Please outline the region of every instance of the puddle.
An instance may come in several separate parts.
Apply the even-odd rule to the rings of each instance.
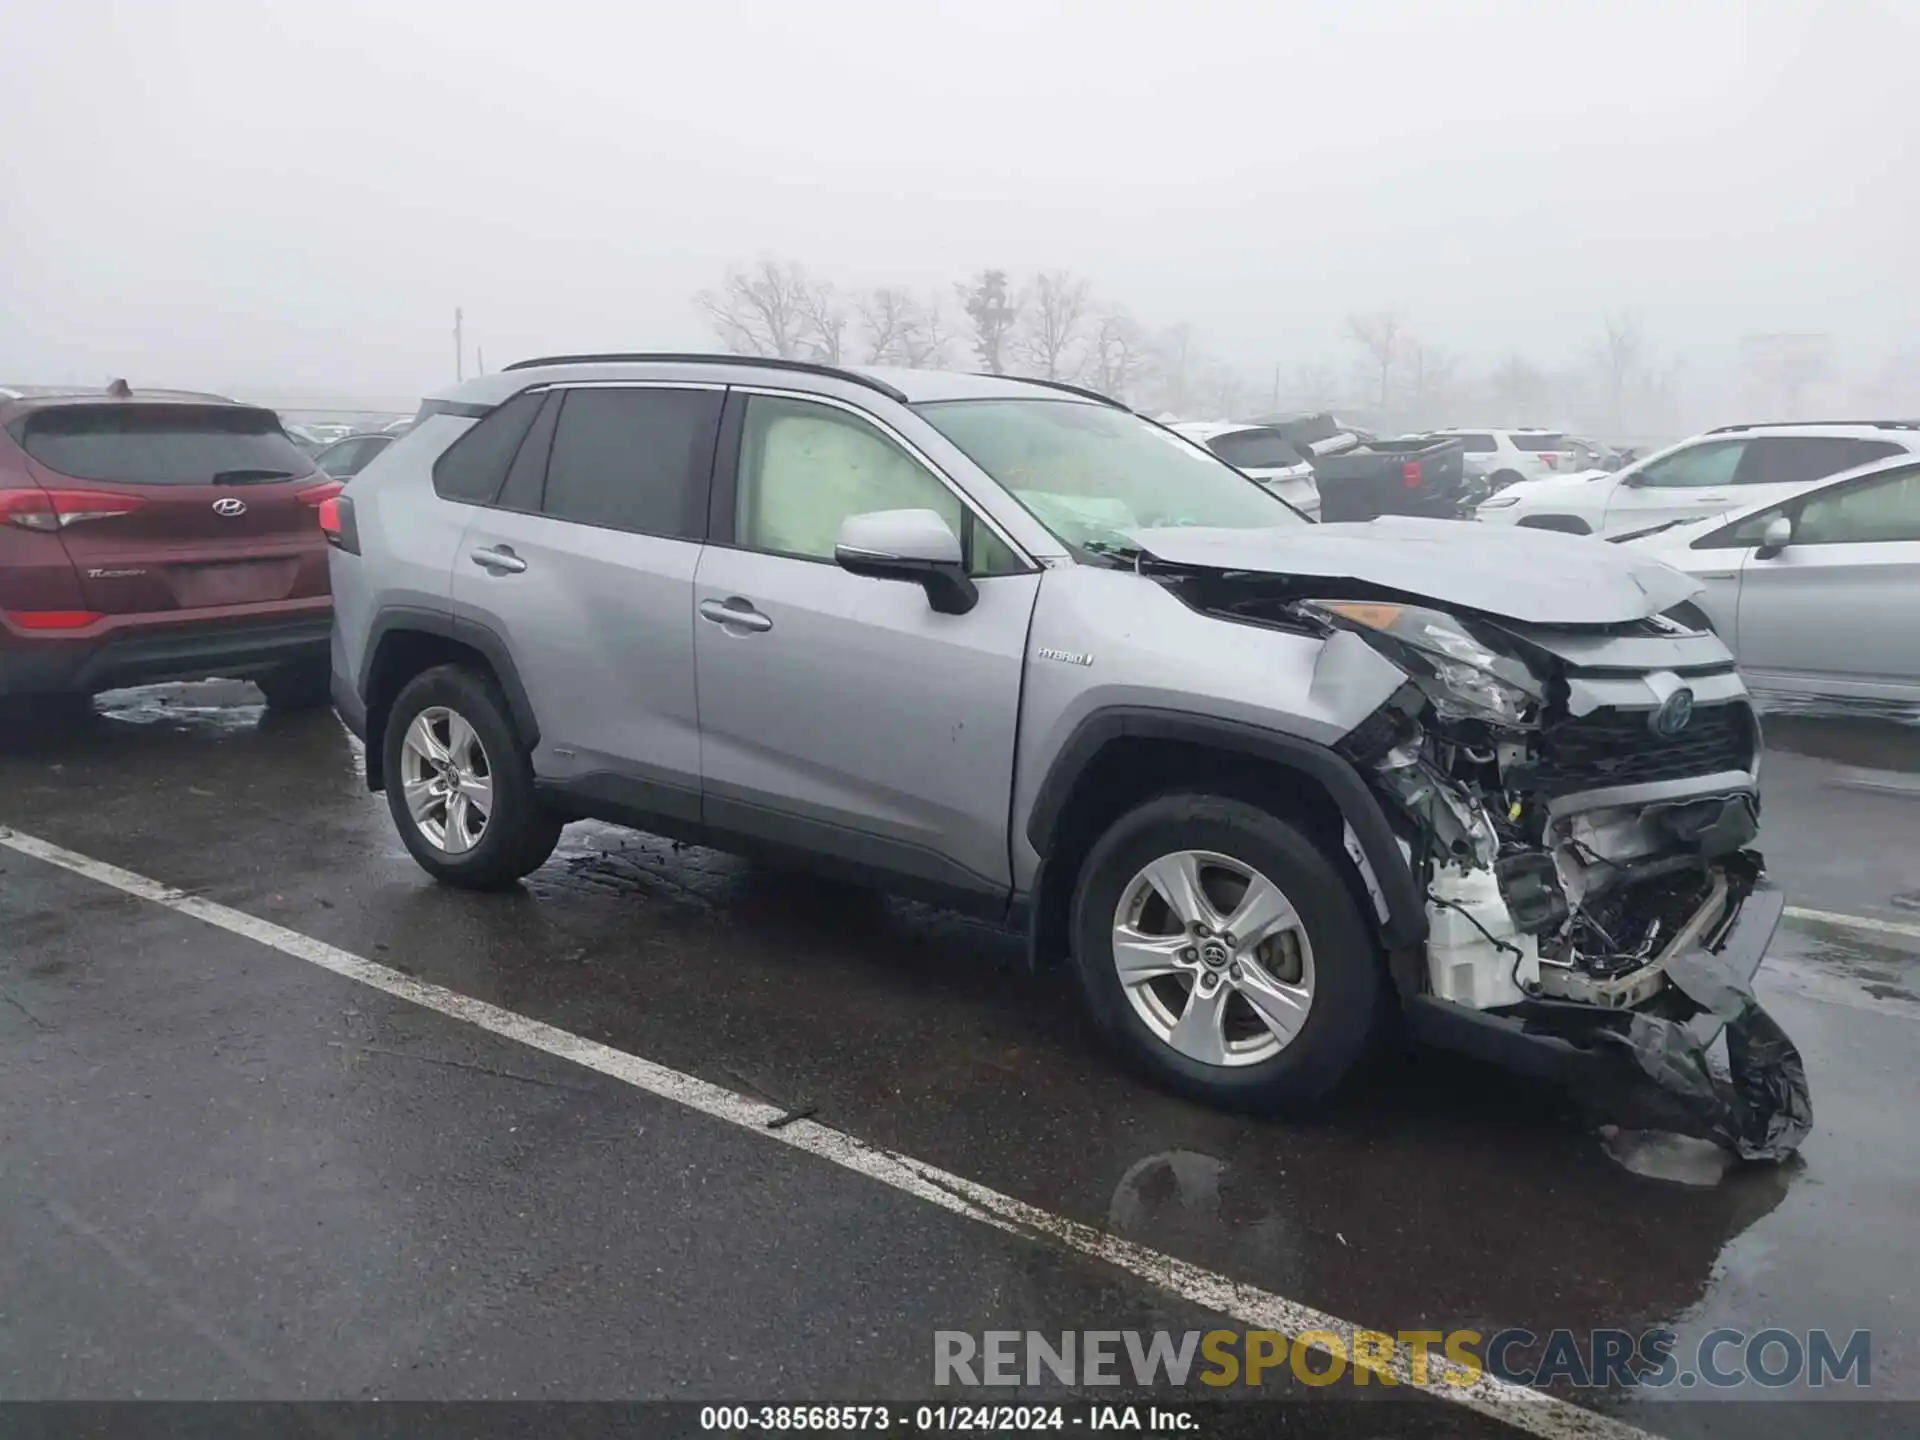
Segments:
[[[1622,1129],[1610,1125],[1601,1127],[1602,1147],[1611,1160],[1637,1176],[1698,1188],[1717,1187],[1737,1161],[1730,1152],[1706,1140],[1665,1132]]]

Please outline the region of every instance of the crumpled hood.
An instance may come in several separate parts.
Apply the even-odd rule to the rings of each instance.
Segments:
[[[1174,566],[1356,581],[1505,618],[1551,625],[1618,624],[1659,614],[1702,590],[1702,584],[1639,549],[1559,532],[1458,521],[1384,517],[1372,521],[1252,530],[1185,527],[1133,530],[1129,537],[1154,559]]]

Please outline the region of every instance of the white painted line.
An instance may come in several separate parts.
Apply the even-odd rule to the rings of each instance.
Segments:
[[[1789,905],[1784,912],[1787,918],[1842,928],[1920,940],[1920,923],[1897,921]]]
[[[0,845],[178,912],[334,973],[803,1151],[982,1224],[1103,1262],[1241,1325],[1297,1337],[1316,1330],[1338,1335],[1351,1358],[1355,1331],[1367,1329],[1284,1297],[1033,1206],[952,1173],[807,1119],[769,1130],[781,1108],[392,969],[314,938],[1,826]],[[1416,1382],[1409,1357],[1397,1350],[1392,1363],[1375,1367],[1398,1383],[1549,1440],[1656,1440],[1651,1432],[1545,1394],[1482,1374],[1466,1383],[1468,1373],[1435,1356],[1424,1382]]]

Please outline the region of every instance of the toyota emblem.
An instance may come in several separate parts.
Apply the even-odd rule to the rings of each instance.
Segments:
[[[1674,738],[1687,728],[1692,718],[1695,706],[1695,697],[1691,689],[1683,687],[1670,694],[1650,716],[1650,727],[1657,736],[1668,739]]]
[[[247,506],[243,500],[235,497],[224,497],[212,502],[212,508],[216,514],[229,518],[240,516],[246,512]]]

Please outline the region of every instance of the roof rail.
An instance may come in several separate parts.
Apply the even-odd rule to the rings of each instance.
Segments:
[[[1840,419],[1836,420],[1810,420],[1753,422],[1717,427],[1705,433],[1721,434],[1760,429],[1814,427],[1848,427],[1899,430],[1920,430],[1920,419],[1883,419],[1877,420]]]
[[[554,366],[614,363],[701,363],[743,365],[813,374],[842,380],[869,388],[903,404],[910,403],[904,393],[883,381],[855,370],[820,362],[774,357],[710,353],[598,353],[539,357],[515,362],[504,367],[505,372]]]
[[[1011,380],[1045,387],[1076,395],[1112,407],[1132,412],[1124,403],[1114,398],[1091,389],[1063,381],[1027,376],[1002,375],[991,372],[974,372],[981,377]]]

